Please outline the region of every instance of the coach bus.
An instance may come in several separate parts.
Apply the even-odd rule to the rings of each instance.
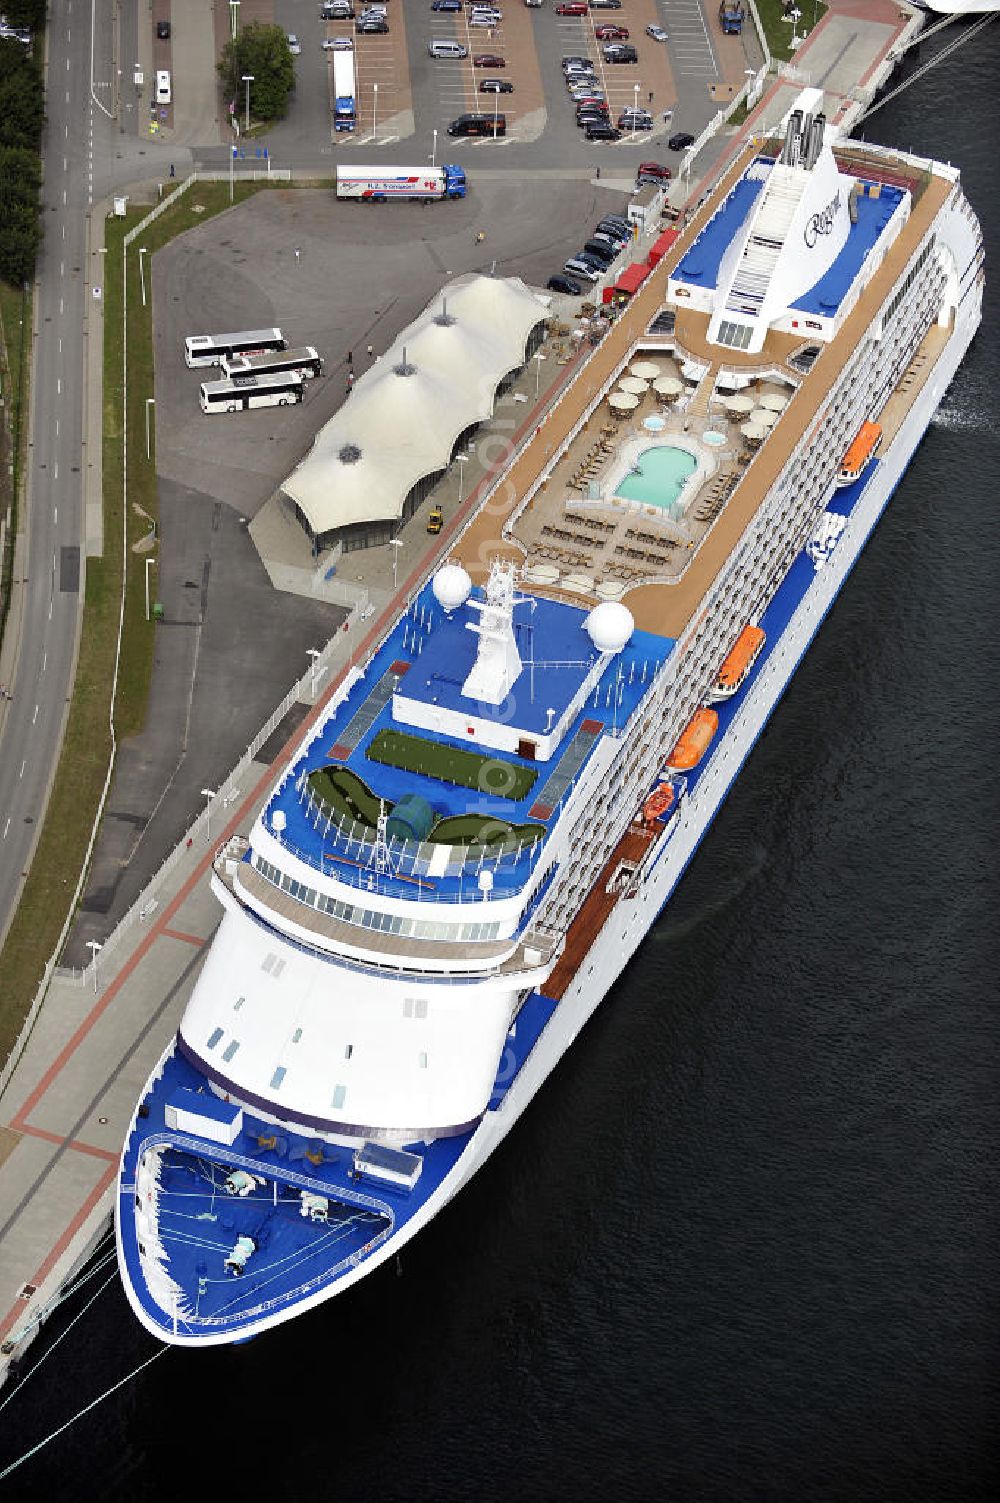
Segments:
[[[201,384],[200,403],[203,413],[232,412],[265,406],[288,405],[303,400],[303,378],[296,372],[254,376],[243,376]]]
[[[195,335],[185,337],[185,360],[188,367],[221,365],[224,359],[281,350],[287,347],[280,328],[266,329],[216,335]]]
[[[324,360],[312,346],[246,356],[235,356],[222,362],[222,370],[227,379],[239,375],[255,375],[296,372],[308,379],[322,374]]]

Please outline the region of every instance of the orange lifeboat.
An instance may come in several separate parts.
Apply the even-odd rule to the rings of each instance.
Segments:
[[[700,707],[694,714],[681,734],[667,759],[667,765],[671,770],[686,771],[695,767],[704,755],[718,728],[718,714],[708,707]]]
[[[764,631],[758,626],[748,624],[743,627],[732,648],[721,666],[712,695],[713,700],[731,697],[741,687],[763,647],[766,639]]]
[[[852,484],[858,479],[880,448],[882,439],[882,429],[879,424],[871,421],[864,421],[842,459],[836,482],[840,487]]]
[[[675,797],[672,785],[667,782],[661,784],[650,793],[643,806],[643,819],[646,824],[651,826],[673,805]]]

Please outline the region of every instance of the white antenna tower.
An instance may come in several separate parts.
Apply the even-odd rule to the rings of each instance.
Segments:
[[[387,828],[388,816],[384,799],[380,799],[376,836],[369,863],[377,873],[384,874],[391,874],[393,869],[387,835]]]
[[[463,695],[497,706],[504,701],[523,668],[513,629],[513,609],[530,598],[517,595],[515,587],[517,568],[513,561],[496,558],[492,562],[484,601],[470,599],[467,604],[480,613],[480,622],[466,622],[467,628],[479,636],[480,642],[476,660],[462,688]]]

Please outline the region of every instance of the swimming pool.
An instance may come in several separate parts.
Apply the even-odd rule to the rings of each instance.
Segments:
[[[686,484],[698,465],[697,457],[687,450],[669,445],[658,445],[641,450],[634,466],[621,480],[615,488],[618,496],[658,507],[672,513]]]

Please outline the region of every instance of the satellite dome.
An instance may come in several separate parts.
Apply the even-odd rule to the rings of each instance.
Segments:
[[[587,632],[596,649],[603,654],[619,653],[631,638],[635,625],[631,611],[620,602],[605,601],[590,611],[584,624]]]
[[[471,577],[460,564],[446,564],[435,574],[432,584],[433,593],[437,601],[446,612],[452,612],[465,603],[471,591],[472,586]]]

